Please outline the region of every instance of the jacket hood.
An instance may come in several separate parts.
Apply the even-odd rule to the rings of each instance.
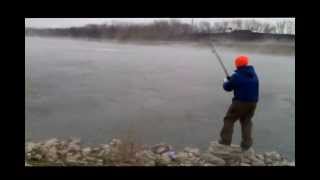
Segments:
[[[255,76],[255,74],[256,74],[254,69],[253,66],[249,65],[247,66],[238,68],[236,71],[237,72],[246,76],[251,77],[251,78]]]

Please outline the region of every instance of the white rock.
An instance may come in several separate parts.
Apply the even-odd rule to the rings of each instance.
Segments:
[[[162,144],[158,144],[152,147],[151,149],[154,153],[158,154],[162,154],[167,152],[171,150],[171,147],[168,145],[161,143]]]
[[[110,143],[110,147],[111,146],[115,147],[118,146],[122,144],[121,140],[117,139],[112,139]]]
[[[187,153],[185,152],[178,152],[175,157],[177,158],[175,159],[181,162],[184,162],[185,161],[189,158]]]
[[[200,154],[200,150],[198,148],[194,148],[186,147],[185,149],[184,147],[184,152],[191,153],[192,155],[199,156]]]
[[[164,154],[160,154],[162,155],[156,155],[156,160],[155,160],[157,165],[164,166],[168,165],[171,161],[171,158],[168,156]]]
[[[57,154],[60,155],[64,156],[64,155],[68,153],[68,149],[64,149],[57,151]]]
[[[240,163],[240,166],[250,166],[250,164],[246,163]]]
[[[291,163],[290,161],[288,165],[291,166],[295,166],[295,161],[292,161]]]
[[[54,147],[51,147],[48,151],[46,155],[47,160],[53,162],[57,160],[58,158],[57,151],[56,147],[52,146]]]
[[[241,150],[240,146],[234,145],[228,146],[217,143],[219,142],[213,141],[215,142],[211,142],[209,147],[207,151],[214,155],[225,160],[233,159],[238,161],[239,160],[241,159]]]
[[[74,163],[79,161],[81,157],[81,155],[77,153],[78,154],[72,154],[68,153],[66,159],[67,162]]]
[[[243,157],[245,158],[252,159],[256,159],[255,156],[255,152],[253,148],[249,148],[249,149],[243,152],[242,153]]]
[[[89,153],[90,155],[91,149],[90,147],[85,147],[87,148],[82,149],[82,154],[85,156],[87,156]]]
[[[213,164],[207,163],[205,163],[201,165],[205,166],[215,166]]]
[[[282,159],[280,154],[276,152],[275,152],[272,157],[271,159],[278,161],[280,161]]]
[[[26,144],[25,150],[27,154],[28,153],[32,151],[36,146],[36,144],[32,142],[29,142],[27,143]]]
[[[47,148],[51,148],[50,147],[58,145],[58,139],[57,138],[53,138],[45,142],[43,146]]]
[[[77,143],[70,143],[67,149],[68,149],[69,152],[79,152],[81,149],[80,145]]]
[[[229,150],[229,146],[224,145],[220,144],[216,141],[212,141],[214,142],[210,142],[209,148],[210,152],[223,151],[227,151]]]
[[[37,154],[32,157],[32,158],[36,160],[41,160],[42,159],[42,155],[41,154]]]
[[[96,147],[91,149],[93,150],[91,151],[95,152],[99,152],[101,149],[98,147]]]
[[[169,151],[168,154],[168,156],[172,159],[176,159],[176,153],[173,151]]]
[[[272,164],[274,162],[269,158],[265,158],[265,162],[264,160],[265,164]]]
[[[242,163],[245,163],[250,164],[251,162],[251,160],[247,158],[242,157],[241,160]]]
[[[101,146],[103,147],[102,148],[106,151],[110,151],[110,145],[106,144],[105,144]]]
[[[98,159],[97,161],[97,165],[103,165],[103,160],[102,159]]]
[[[78,144],[79,145],[81,141],[79,138],[71,138],[70,141],[69,145],[70,144]]]
[[[201,155],[201,159],[205,160],[207,162],[218,165],[224,165],[226,164],[225,160],[224,160],[221,158],[215,156],[209,153],[205,153]]]
[[[267,152],[263,155],[266,157],[274,161],[280,161],[282,159],[280,154],[274,151],[270,152]]]
[[[254,166],[265,166],[265,163],[262,161],[255,161],[254,163],[253,161],[251,165]]]
[[[260,154],[256,154],[257,159],[262,160],[264,160],[264,156]]]

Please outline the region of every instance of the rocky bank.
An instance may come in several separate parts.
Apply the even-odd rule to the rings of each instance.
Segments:
[[[124,142],[118,139],[112,139],[110,143],[106,144],[102,144],[95,147],[82,147],[79,139],[59,140],[55,138],[46,141],[38,142],[26,142],[25,147],[25,165],[28,166],[295,166],[295,162],[291,162],[276,152],[267,152],[260,154],[251,149],[243,153],[238,145],[225,146],[218,143],[216,141],[210,142],[207,150],[203,152],[196,148],[187,147],[180,151],[175,150],[172,146],[164,143],[157,144],[153,146],[143,146],[137,145],[131,142]]]

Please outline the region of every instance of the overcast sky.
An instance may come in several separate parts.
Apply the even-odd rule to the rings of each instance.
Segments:
[[[87,24],[99,24],[115,22],[141,23],[149,23],[154,21],[155,20],[164,20],[175,19],[191,23],[192,18],[25,18],[25,26],[27,27],[44,28],[49,28],[79,26],[83,26]],[[194,18],[195,23],[203,21],[207,21],[211,23],[213,23],[219,21],[227,20],[242,19],[254,19],[260,21],[266,22],[273,23],[283,20],[295,20],[295,18]]]

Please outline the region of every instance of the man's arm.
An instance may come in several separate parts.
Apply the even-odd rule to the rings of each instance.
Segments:
[[[229,92],[233,90],[234,88],[234,75],[230,76],[232,77],[228,77],[224,79],[224,81],[223,86],[224,90]]]

